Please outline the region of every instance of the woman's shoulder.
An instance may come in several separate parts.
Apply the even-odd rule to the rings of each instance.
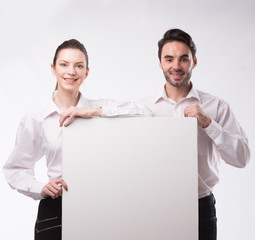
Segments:
[[[47,110],[49,109],[48,104],[44,104],[46,105],[37,106],[30,109],[24,114],[21,121],[27,124],[30,123],[39,123],[43,122],[44,119],[48,112]]]

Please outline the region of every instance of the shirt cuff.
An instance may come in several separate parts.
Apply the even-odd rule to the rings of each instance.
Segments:
[[[206,128],[204,128],[204,130],[211,139],[217,144],[220,140],[220,136],[222,132],[222,130],[223,130],[221,126],[213,120],[212,120],[211,124]]]
[[[108,117],[115,116],[114,112],[116,111],[111,110],[114,108],[110,107],[102,106],[102,112],[101,117]]]
[[[30,193],[32,198],[36,200],[40,200],[44,198],[41,196],[41,192],[43,188],[45,185],[45,183],[37,182],[33,184],[30,189]]]
[[[126,109],[124,108],[123,108],[103,107],[105,106],[102,107],[103,110],[101,116],[102,117],[106,117],[104,118],[111,117],[136,117],[150,115],[147,112],[142,109],[138,109],[134,107],[134,108],[131,107]]]

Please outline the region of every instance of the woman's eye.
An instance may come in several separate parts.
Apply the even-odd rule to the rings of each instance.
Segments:
[[[61,63],[60,66],[65,67],[68,65],[64,63]]]
[[[79,65],[76,67],[80,68],[83,68],[83,65]]]

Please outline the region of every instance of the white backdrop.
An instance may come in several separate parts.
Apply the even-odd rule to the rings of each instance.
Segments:
[[[255,238],[253,228],[255,220],[254,194],[254,159],[255,133],[254,129],[255,115],[252,98],[254,89],[254,70],[255,34],[254,28],[255,16],[255,4],[253,0],[234,1],[184,0],[131,0],[127,1],[111,0],[99,0],[87,1],[83,0],[29,1],[0,1],[0,27],[1,31],[0,50],[1,87],[0,92],[1,115],[0,130],[0,164],[1,168],[13,147],[19,120],[30,108],[46,102],[55,85],[55,80],[50,71],[50,66],[56,47],[65,40],[77,37],[87,48],[90,60],[90,73],[82,89],[83,93],[91,98],[107,97],[123,100],[136,100],[162,87],[165,79],[158,66],[157,51],[157,42],[168,28],[178,27],[188,32],[193,38],[197,46],[198,66],[194,69],[192,79],[195,87],[221,97],[228,101],[248,136],[252,153],[251,163],[244,169],[238,169],[222,164],[221,171],[221,181],[215,189],[217,201],[218,227],[218,239],[249,240]],[[1,172],[0,177],[1,200],[0,209],[1,214],[0,221],[1,228],[0,238],[9,239],[33,239],[33,229],[38,203],[10,189]],[[42,160],[37,170],[40,179],[45,179],[45,164]]]

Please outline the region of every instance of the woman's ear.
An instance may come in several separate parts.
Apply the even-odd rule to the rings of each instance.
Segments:
[[[53,64],[51,64],[51,70],[54,75],[55,75],[55,68]]]
[[[88,77],[89,69],[89,68],[86,69],[85,78],[84,79]]]

